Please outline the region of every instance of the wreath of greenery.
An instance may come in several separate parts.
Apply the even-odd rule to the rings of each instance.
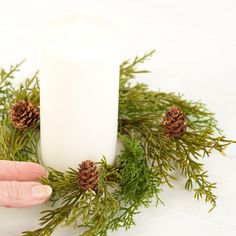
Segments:
[[[54,191],[51,198],[52,208],[43,212],[40,221],[40,228],[34,231],[26,231],[21,234],[27,236],[50,236],[59,225],[74,225],[79,235],[88,236],[105,236],[109,230],[113,231],[123,227],[127,231],[135,222],[135,217],[141,206],[149,207],[155,197],[157,205],[162,202],[159,198],[159,192],[166,183],[171,189],[176,179],[174,175],[175,171],[180,170],[186,179],[185,189],[194,191],[194,197],[198,200],[202,198],[211,205],[210,212],[216,205],[216,197],[213,192],[217,184],[209,182],[207,174],[200,159],[210,155],[214,149],[222,153],[228,145],[235,142],[226,138],[218,127],[213,113],[208,110],[205,105],[199,102],[187,101],[180,95],[150,90],[146,84],[133,82],[137,74],[150,72],[146,70],[139,70],[138,65],[143,63],[153,55],[154,50],[141,57],[137,57],[132,61],[128,60],[123,62],[120,67],[119,118],[119,139],[122,143],[122,150],[116,158],[115,164],[111,165],[107,163],[104,156],[100,162],[95,164],[99,167],[99,174],[98,191],[89,190],[85,191],[78,186],[78,170],[70,168],[66,173],[50,168],[48,178],[41,179],[42,183],[50,185]],[[32,78],[28,78],[18,86],[14,86],[15,74],[23,63],[19,63],[8,70],[0,69],[0,159],[22,161],[39,162],[39,155],[40,125],[38,124],[25,130],[19,130],[13,127],[8,115],[9,109],[18,101],[23,100],[30,101],[39,108],[40,102],[38,72]],[[188,120],[187,130],[179,137],[169,137],[165,135],[162,123],[165,112],[173,106],[180,108],[185,114]]]

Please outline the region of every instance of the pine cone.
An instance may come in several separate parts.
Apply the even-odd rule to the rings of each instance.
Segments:
[[[38,122],[40,117],[40,112],[38,107],[36,107],[29,101],[21,100],[23,101],[19,101],[15,104],[12,107],[9,111],[9,118],[11,121],[13,126],[18,129],[22,130],[32,126]]]
[[[80,187],[84,190],[92,189],[96,191],[99,179],[99,174],[97,168],[97,167],[92,161],[88,160],[85,160],[87,161],[83,161],[79,166],[78,173],[78,182]]]
[[[163,119],[163,123],[162,123],[165,130],[165,134],[169,137],[179,137],[186,131],[187,125],[187,121],[186,116],[180,109],[176,107],[172,107],[172,108],[168,110],[165,114]]]

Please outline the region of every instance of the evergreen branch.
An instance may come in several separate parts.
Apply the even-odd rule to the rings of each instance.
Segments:
[[[153,168],[149,168],[149,167],[144,156],[144,152],[141,145],[135,138],[133,133],[131,133],[130,137],[126,136],[120,136],[123,146],[123,148],[120,154],[117,158],[117,165],[119,169],[120,178],[119,183],[120,190],[114,193],[120,204],[120,211],[118,215],[111,221],[109,227],[114,231],[121,227],[125,228],[127,230],[133,225],[135,224],[134,216],[139,213],[140,206],[149,207],[154,197],[156,198],[156,203],[162,202],[159,198],[160,186],[160,181]]]
[[[0,70],[0,90],[1,90],[5,87],[10,85],[12,79],[14,79],[14,73],[18,71],[19,71],[20,66],[26,61],[24,60],[19,63],[15,65],[10,66],[10,68],[8,72],[2,68]]]
[[[83,191],[78,184],[78,170],[70,169],[65,173],[50,168],[49,177],[42,179],[42,183],[52,186],[53,192],[51,199],[53,208],[43,212],[40,221],[41,229],[23,232],[23,236],[50,236],[59,225],[74,225],[83,236],[106,236],[108,230],[115,230],[121,227],[128,229],[135,224],[135,217],[141,206],[149,207],[154,197],[157,203],[162,201],[158,198],[162,184],[168,184],[171,188],[175,179],[173,174],[177,169],[181,170],[183,175],[186,179],[185,188],[194,191],[194,197],[198,200],[202,198],[212,205],[211,211],[216,205],[216,197],[213,192],[217,184],[209,182],[207,173],[200,159],[210,155],[215,150],[223,153],[226,147],[236,141],[226,139],[218,127],[214,114],[208,110],[203,103],[185,100],[182,95],[157,91],[151,91],[146,84],[140,83],[135,84],[130,82],[140,73],[148,73],[148,70],[141,70],[137,68],[154,54],[154,50],[141,57],[136,57],[133,61],[127,60],[121,64],[120,69],[119,114],[119,132],[123,147],[122,151],[117,157],[115,165],[108,165],[103,158],[99,164],[99,180],[97,192],[91,190]],[[9,71],[0,69],[0,159],[38,162],[39,124],[24,131],[16,130],[11,124],[8,118],[8,111],[14,103],[20,100],[29,100],[40,107],[38,73],[27,79],[17,89],[12,85],[16,74],[22,62],[15,66],[11,66]],[[187,118],[187,130],[182,136],[175,138],[166,137],[163,126],[163,116],[172,106],[176,106],[184,112]]]
[[[215,183],[211,183],[206,180],[207,176],[203,169],[202,164],[193,161],[192,158],[197,159],[208,156],[215,150],[223,153],[226,147],[236,141],[228,140],[221,134],[223,132],[219,129],[213,113],[208,110],[205,105],[200,102],[187,101],[180,95],[169,93],[151,91],[146,84],[140,83],[132,85],[129,81],[135,77],[135,63],[129,65],[128,75],[124,72],[121,76],[121,81],[119,101],[119,133],[131,136],[133,131],[135,136],[140,141],[145,154],[146,160],[152,167],[156,169],[158,176],[162,183],[166,183],[171,187],[173,187],[171,180],[175,180],[172,174],[177,168],[181,168],[184,175],[187,179],[186,187],[191,190],[192,180],[196,183],[198,187],[195,191],[195,196],[197,199],[205,197],[206,202],[211,203],[214,209],[216,202],[216,197],[212,192],[215,187]],[[162,124],[164,113],[173,106],[177,106],[185,113],[188,119],[188,128],[186,133],[180,138],[170,138],[165,136]],[[124,65],[126,66],[127,60]]]
[[[67,226],[73,224],[75,228],[83,230],[80,235],[87,236],[94,235],[105,236],[109,226],[109,222],[119,210],[119,205],[108,189],[109,186],[113,188],[115,183],[108,181],[110,175],[116,175],[116,169],[113,167],[107,164],[105,158],[98,164],[100,165],[99,172],[99,178],[98,191],[89,190],[85,191],[81,189],[78,184],[78,171],[71,169],[65,173],[60,172],[51,168],[49,177],[42,179],[42,183],[50,185],[53,189],[54,193],[52,196],[52,201],[53,205],[58,204],[62,199],[62,206],[51,210],[42,212],[43,216],[40,220],[40,224],[43,228],[33,231],[27,231],[23,232],[23,236],[29,236],[33,235],[42,236],[48,236],[53,233],[57,226],[63,223]]]
[[[135,205],[143,205],[147,208],[150,204],[154,196],[155,196],[158,203],[159,199],[158,195],[160,191],[159,187],[160,185],[160,181],[158,177],[154,171],[149,167],[144,155],[144,151],[142,147],[139,143],[134,136],[132,132],[130,137],[124,136],[120,136],[123,145],[123,149],[120,154],[117,158],[117,165],[119,166],[120,180],[119,185],[121,189],[118,193],[126,205],[135,202]]]
[[[0,120],[0,159],[11,160],[24,161],[39,162],[38,157],[38,145],[40,136],[39,133],[39,125],[34,126],[29,129],[21,131],[14,128],[10,122],[8,118],[8,112],[14,103],[20,100],[29,100],[39,107],[39,91],[38,72],[32,78],[28,79],[18,87],[14,87],[13,85],[15,77],[15,73],[18,72],[20,67],[24,61],[23,61],[18,64],[14,66],[11,66],[8,72],[3,69],[0,70],[0,107],[1,111]]]
[[[217,197],[214,195],[213,191],[216,187],[216,183],[211,183],[206,179],[208,178],[207,171],[204,171],[204,167],[203,164],[198,162],[197,160],[199,155],[195,154],[194,151],[188,149],[188,148],[184,143],[179,140],[176,140],[178,148],[178,150],[183,150],[181,151],[185,152],[185,157],[183,154],[183,157],[176,162],[176,165],[181,169],[182,173],[187,179],[185,186],[186,190],[190,190],[194,189],[195,195],[194,193],[194,197],[198,200],[203,197],[205,198],[205,202],[210,203],[212,206],[210,210],[209,211],[213,210],[216,206],[216,201]],[[194,188],[194,184],[197,185],[197,188]]]
[[[120,82],[122,86],[123,80],[126,81],[127,78],[130,79],[135,77],[135,74],[145,73],[149,73],[149,71],[147,70],[137,70],[137,66],[140,64],[142,64],[151,57],[152,57],[155,52],[155,50],[153,50],[151,51],[146,53],[141,57],[136,56],[132,62],[129,60],[124,61],[120,66],[120,76],[121,80]]]
[[[27,100],[31,101],[34,105],[39,106],[40,104],[40,95],[39,90],[40,90],[39,86],[38,71],[30,78],[27,78],[24,83],[20,84],[20,86],[16,89],[13,92],[13,94],[14,98],[12,102],[13,104],[18,101],[23,100]]]
[[[42,226],[41,228],[34,231],[26,231],[22,233],[22,235],[27,236],[50,236],[55,230],[57,226],[66,220],[69,216],[73,208],[77,206],[75,205],[78,204],[79,198],[81,196],[79,196],[76,191],[75,193],[70,193],[70,197],[68,197],[64,199],[64,203],[62,206],[52,210],[47,210],[40,213],[44,215],[40,218],[40,225]]]

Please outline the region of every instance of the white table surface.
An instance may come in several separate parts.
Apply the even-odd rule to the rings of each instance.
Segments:
[[[157,49],[156,57],[144,65],[154,72],[139,80],[148,82],[151,88],[184,93],[187,98],[204,101],[212,111],[216,112],[220,124],[229,138],[236,139],[236,113],[235,109],[236,101],[235,89],[236,71],[236,3],[232,0],[201,0],[197,1],[189,0],[174,1],[166,0],[157,1],[153,0],[86,1],[44,0],[39,1],[25,0],[0,0],[0,67],[9,66],[9,64],[18,62],[24,58],[29,58],[23,67],[20,77],[31,75],[37,68],[37,41],[41,38],[40,31],[43,24],[62,14],[74,13],[82,9],[87,1],[87,10],[104,16],[115,22],[120,30],[122,49],[122,59],[135,56],[153,48]],[[136,218],[137,225],[126,233],[122,230],[108,235],[169,236],[176,235],[187,236],[192,235],[211,236],[236,236],[236,144],[228,149],[224,158],[215,153],[210,158],[203,160],[210,175],[210,179],[217,182],[218,207],[209,215],[208,211],[209,207],[203,202],[198,202],[193,199],[193,193],[184,190],[184,181],[181,177],[175,184],[175,189],[171,190],[165,187],[160,196],[166,205],[144,209]],[[21,231],[36,228],[40,210],[49,208],[47,204],[43,206],[27,209],[10,209],[0,208],[0,236],[19,235]],[[70,229],[61,229],[52,234],[56,236],[69,235],[78,235]]]

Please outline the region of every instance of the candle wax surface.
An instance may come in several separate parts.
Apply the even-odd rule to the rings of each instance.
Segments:
[[[117,136],[118,102],[119,80],[119,61],[117,35],[113,27],[106,21],[94,16],[85,15],[76,17],[75,16],[65,17],[49,26],[44,36],[44,45],[42,51],[42,55],[40,71],[41,85],[41,150],[43,163],[48,166],[61,170],[65,170],[69,167],[76,168],[80,162],[87,159],[95,161],[99,161],[104,155],[110,164],[114,161],[116,148]]]

